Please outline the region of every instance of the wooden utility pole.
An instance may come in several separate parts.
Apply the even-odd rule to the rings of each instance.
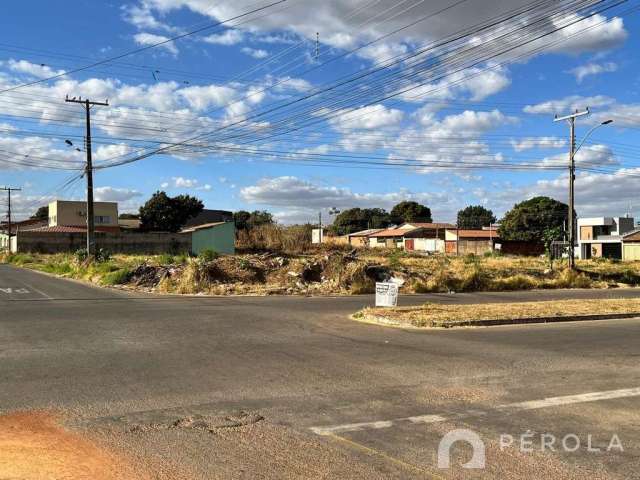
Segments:
[[[8,194],[8,207],[7,220],[8,226],[9,252],[11,252],[11,243],[12,227],[11,204],[11,191],[21,191],[21,188],[5,187],[0,188],[0,190],[6,191]]]
[[[93,184],[93,171],[92,160],[91,137],[91,128],[90,111],[92,106],[109,106],[108,101],[104,102],[94,102],[87,99],[84,100],[74,97],[70,100],[67,95],[65,99],[66,102],[82,104],[84,106],[86,117],[86,133],[85,137],[87,190],[87,242],[86,246],[87,254],[90,258],[95,255],[95,228],[94,207]]]

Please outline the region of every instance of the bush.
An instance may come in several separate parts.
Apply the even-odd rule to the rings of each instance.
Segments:
[[[126,269],[120,269],[109,273],[103,276],[101,281],[105,285],[117,285],[127,283],[131,277],[132,273],[129,269],[125,268]]]
[[[497,290],[507,290],[505,291],[514,290],[526,290],[535,288],[538,285],[535,279],[527,275],[521,274],[518,274],[508,277],[496,279],[492,282],[492,289]]]
[[[108,262],[111,258],[112,257],[110,252],[109,251],[102,248],[98,248],[95,255],[95,260],[100,263],[104,262]]]
[[[631,285],[636,285],[640,284],[640,275],[639,275],[633,270],[631,269],[627,269],[622,272],[619,282]]]
[[[168,254],[164,253],[166,254],[161,254],[158,258],[158,264],[161,265],[169,265],[174,263],[174,258],[172,255]]]
[[[237,237],[236,244],[239,249],[250,251],[266,251],[297,254],[309,251],[313,246],[311,243],[311,231],[312,227],[309,225],[299,225],[285,226],[274,224],[266,224],[254,227],[247,230],[241,230],[237,232]]]
[[[206,249],[202,251],[201,251],[199,255],[199,256],[203,261],[208,262],[212,261],[219,257],[219,254],[215,251],[211,249]]]
[[[82,263],[86,261],[88,257],[88,253],[86,249],[82,248],[83,249],[78,249],[74,254],[75,258],[78,263]]]

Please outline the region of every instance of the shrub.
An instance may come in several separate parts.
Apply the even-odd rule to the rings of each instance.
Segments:
[[[161,265],[169,265],[174,263],[174,258],[172,255],[165,253],[166,254],[161,254],[158,258],[158,264]]]
[[[535,279],[527,275],[521,274],[517,274],[509,277],[495,279],[492,283],[492,289],[497,290],[526,290],[535,288],[538,285]]]
[[[86,249],[82,248],[83,249],[79,249],[74,253],[77,263],[82,263],[86,261],[88,257],[88,253]]]
[[[636,285],[640,284],[640,275],[637,274],[634,270],[630,269],[625,269],[620,276],[620,282],[623,283],[631,285]]]
[[[120,269],[109,273],[105,275],[102,279],[102,283],[105,285],[117,285],[127,283],[131,277],[132,274],[130,270],[126,268]]]
[[[212,261],[219,257],[219,254],[215,251],[211,249],[204,249],[199,255],[199,259],[200,257],[203,261],[208,262]]]
[[[95,260],[100,263],[104,262],[108,262],[111,258],[112,257],[111,253],[107,250],[102,248],[98,248],[95,255]]]
[[[570,269],[566,269],[562,271],[554,281],[554,286],[557,288],[590,288],[593,283],[591,279],[583,273]]]

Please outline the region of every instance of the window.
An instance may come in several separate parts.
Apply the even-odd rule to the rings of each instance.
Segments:
[[[385,238],[383,237],[377,237],[377,239],[376,239],[378,244],[385,244],[386,242]]]
[[[95,223],[102,224],[110,224],[111,222],[111,217],[109,216],[94,216],[94,219]]]

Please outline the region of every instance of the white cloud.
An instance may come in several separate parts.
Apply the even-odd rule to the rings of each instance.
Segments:
[[[584,145],[575,155],[575,161],[577,166],[594,167],[600,167],[608,165],[613,165],[620,164],[609,147],[605,145],[598,144],[596,145]],[[559,154],[542,160],[543,166],[568,166],[568,153],[566,154]]]
[[[166,41],[170,38],[165,36],[144,32],[134,35],[134,39],[137,44],[141,46],[145,46],[158,45],[160,49],[161,48],[165,49],[173,55],[176,56],[179,52],[173,41],[169,42]],[[163,44],[159,45],[158,44],[162,42],[168,42]]]
[[[419,192],[412,192],[407,190],[385,193],[356,193],[347,188],[318,185],[294,176],[283,176],[274,178],[263,178],[254,185],[242,188],[240,192],[241,199],[248,203],[257,205],[280,208],[282,211],[275,213],[278,219],[289,223],[307,221],[320,210],[325,211],[325,218],[329,218],[328,209],[335,207],[342,209],[357,207],[378,207],[389,209],[402,200],[413,200],[432,206],[435,214],[447,215],[451,214],[450,208],[456,200],[455,196],[447,193]]]
[[[200,184],[199,180],[182,177],[178,176],[179,177],[172,177],[171,182],[163,182],[160,186],[164,189],[168,188],[185,189],[191,189],[195,190],[208,191],[212,190],[212,186],[209,184]]]
[[[256,49],[249,47],[244,47],[240,50],[244,53],[256,59],[262,59],[266,58],[269,54],[266,50],[260,49]]]
[[[567,71],[575,76],[577,83],[581,83],[587,76],[596,75],[601,73],[605,73],[614,72],[617,70],[617,64],[613,62],[607,62],[602,64],[590,63],[576,67]]]
[[[281,37],[283,31],[315,42],[316,32],[320,31],[320,41],[327,46],[343,49],[350,49],[407,25],[422,17],[428,17],[439,10],[439,15],[434,15],[359,52],[360,56],[370,59],[377,59],[399,52],[408,44],[419,44],[440,39],[459,31],[471,28],[483,19],[488,19],[529,4],[528,0],[520,0],[492,2],[468,2],[463,5],[444,10],[452,4],[445,0],[434,0],[427,2],[413,2],[410,6],[400,5],[391,8],[388,2],[372,2],[364,9],[361,4],[352,0],[334,0],[315,4],[312,15],[306,2],[293,3],[284,9],[274,10],[251,21],[248,29],[267,38],[269,34]],[[621,18],[607,19],[600,14],[565,29],[544,41],[567,40],[553,47],[555,52],[575,54],[580,52],[609,49],[620,44],[628,36]],[[241,2],[213,4],[206,0],[145,0],[144,4],[163,13],[186,7],[200,14],[221,20],[243,13],[247,6]],[[547,19],[558,26],[565,25],[576,19],[574,15]],[[586,28],[583,33],[573,35]]]
[[[561,99],[545,101],[534,105],[528,105],[523,108],[524,113],[552,115],[557,114],[565,114],[571,111],[581,110],[587,107],[601,107],[613,104],[615,100],[609,97],[601,95],[586,97],[577,95],[573,95]]]
[[[393,127],[399,125],[404,116],[403,111],[396,109],[392,109],[380,104],[360,108],[352,111],[342,111],[337,115],[329,120],[330,124],[335,128],[342,131],[361,130],[367,130]]]
[[[548,136],[544,137],[527,137],[517,140],[511,140],[511,144],[514,150],[518,152],[536,148],[543,149],[556,149],[565,147],[567,143],[565,139],[555,137]]]
[[[6,62],[7,66],[12,72],[23,73],[39,78],[48,78],[57,75],[61,75],[66,72],[63,70],[55,70],[44,64],[35,64],[25,60],[17,60],[11,59]],[[0,65],[4,64],[0,61]]]
[[[94,196],[96,201],[126,202],[134,198],[142,196],[142,194],[138,191],[125,188],[116,188],[108,186],[94,188]]]
[[[628,34],[624,27],[623,19],[618,17],[608,19],[599,13],[591,17],[586,18],[576,23],[568,24],[579,18],[577,15],[553,19],[556,26],[570,25],[555,34],[553,40],[560,39],[565,40],[547,50],[558,53],[566,53],[575,55],[581,53],[606,50],[611,49],[620,45],[627,39]]]
[[[173,30],[172,28],[156,19],[149,7],[144,3],[140,5],[125,5],[121,7],[123,12],[123,19],[127,22],[133,25],[139,29],[169,30]]]
[[[243,33],[239,30],[233,29],[229,29],[220,34],[212,34],[201,39],[206,43],[215,44],[228,46],[235,45],[242,42],[244,38]]]
[[[211,107],[217,107],[225,105],[234,100],[237,95],[236,90],[228,86],[208,85],[210,86],[194,86],[182,89],[178,93],[185,98],[191,107],[200,111],[205,110]]]

